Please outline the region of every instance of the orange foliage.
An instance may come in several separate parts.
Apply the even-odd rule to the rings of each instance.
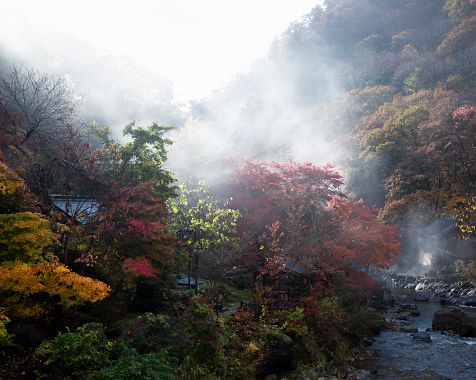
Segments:
[[[32,296],[42,294],[59,297],[59,304],[67,308],[91,302],[96,302],[106,298],[111,289],[101,281],[85,277],[73,272],[53,258],[43,260],[35,264],[30,264],[19,262],[9,262],[0,266],[0,294],[7,296],[2,298],[2,303],[6,308],[8,313],[20,316],[37,316],[45,309],[34,300]]]
[[[23,180],[6,165],[0,161],[0,213],[7,213],[20,211],[33,208],[33,198]]]
[[[17,212],[23,210],[32,208],[31,195],[23,180],[4,164],[0,162],[0,306],[9,316],[30,317],[37,316],[43,313],[53,302],[68,308],[88,302],[96,302],[105,298],[110,293],[110,288],[103,282],[79,275],[60,263],[56,257],[50,255],[52,250],[59,242],[51,228],[51,222],[39,213],[27,212]]]

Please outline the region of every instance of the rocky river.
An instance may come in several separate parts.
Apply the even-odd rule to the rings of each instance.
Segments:
[[[388,380],[413,379],[436,379],[476,380],[476,338],[463,338],[452,333],[432,331],[432,321],[436,312],[444,312],[450,310],[448,306],[442,306],[440,302],[420,301],[415,301],[415,294],[413,290],[394,289],[397,306],[396,311],[400,310],[401,314],[389,314],[390,322],[393,327],[388,331],[384,331],[376,338],[371,348],[375,354],[373,358],[363,361],[360,367],[370,371],[369,379],[384,379]],[[476,308],[462,307],[461,309],[469,316],[476,319]]]

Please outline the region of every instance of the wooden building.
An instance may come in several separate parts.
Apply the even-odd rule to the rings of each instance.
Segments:
[[[272,280],[273,292],[276,304],[283,307],[296,305],[301,299],[301,298],[307,294],[313,285],[314,275],[312,271],[302,264],[290,259],[286,259],[283,263],[283,267],[274,280]]]
[[[428,259],[431,259],[430,265],[451,265],[457,260],[461,260],[465,261],[469,260],[476,259],[476,239],[463,240],[459,238],[459,231],[456,223],[456,219],[451,217],[439,217],[432,223],[420,231],[420,244],[421,250],[420,255],[428,255]]]

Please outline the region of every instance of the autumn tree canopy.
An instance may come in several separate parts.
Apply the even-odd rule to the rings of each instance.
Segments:
[[[266,271],[275,272],[280,270],[285,260],[291,258],[317,270],[332,271],[356,264],[373,265],[383,267],[391,265],[394,256],[400,252],[396,227],[386,225],[376,219],[376,212],[360,202],[354,202],[347,199],[343,191],[343,179],[332,166],[317,166],[310,163],[298,163],[291,161],[285,163],[249,161],[237,171],[231,187],[234,205],[239,208],[243,216],[240,228],[247,250],[258,260],[262,259]]]
[[[59,243],[58,237],[52,229],[51,222],[41,214],[28,211],[16,212],[13,206],[21,209],[33,205],[25,200],[31,200],[32,196],[23,181],[17,176],[4,164],[0,162],[0,200],[2,205],[1,210],[11,212],[0,214],[0,307],[4,308],[7,316],[24,318],[29,317],[36,317],[48,312],[53,305],[58,304],[66,308],[91,302],[96,302],[107,297],[110,289],[105,283],[91,278],[79,275],[59,262],[58,258],[54,254],[54,249]]]

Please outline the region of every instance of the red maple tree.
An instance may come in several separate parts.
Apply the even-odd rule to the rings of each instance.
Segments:
[[[344,180],[331,165],[317,166],[311,163],[301,163],[290,161],[285,163],[248,161],[235,174],[235,178],[231,186],[233,197],[233,206],[239,209],[243,215],[240,230],[247,254],[246,260],[255,260],[259,271],[274,275],[281,269],[285,260],[291,259],[305,265],[317,273],[328,273],[358,265],[373,265],[383,268],[391,265],[393,258],[399,252],[398,231],[396,227],[382,223],[376,218],[376,210],[369,208],[361,201],[355,202],[347,199],[342,189]]]
[[[141,276],[153,277],[158,269],[165,268],[170,262],[176,241],[175,236],[167,233],[167,210],[161,199],[153,193],[151,183],[145,182],[138,185],[122,186],[115,185],[102,203],[94,224],[96,228],[96,238],[109,254],[117,255],[123,259],[123,269]]]

